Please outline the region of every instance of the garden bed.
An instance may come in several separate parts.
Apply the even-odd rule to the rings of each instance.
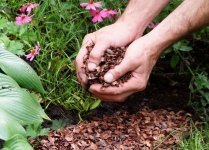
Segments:
[[[50,132],[49,135],[36,139],[30,140],[36,149],[67,149],[102,149],[106,148],[111,149],[135,149],[172,148],[176,146],[181,137],[191,129],[191,119],[193,111],[187,106],[188,100],[189,92],[186,86],[189,80],[184,76],[177,76],[174,74],[165,74],[163,77],[156,74],[153,74],[150,81],[150,84],[145,92],[139,93],[132,96],[125,103],[102,103],[101,107],[95,110],[85,118],[85,121],[77,124],[75,124],[76,120],[72,120],[72,123],[65,128]],[[183,79],[184,82],[178,82],[172,85],[172,80],[175,80],[179,81]],[[57,113],[55,117],[60,117]],[[76,118],[69,115],[70,118]],[[62,111],[57,111],[54,109],[55,112],[60,112]]]

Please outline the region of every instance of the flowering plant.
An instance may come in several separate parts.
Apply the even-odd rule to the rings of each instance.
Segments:
[[[39,6],[39,4],[35,3],[30,3],[23,5],[19,10],[19,11],[21,14],[16,17],[16,25],[20,25],[31,22],[32,20],[32,16],[34,15],[31,15],[32,10]]]
[[[94,2],[94,0],[89,0],[89,2],[88,3],[84,2],[85,3],[80,3],[80,6],[84,8],[89,11],[90,14],[92,18],[92,22],[94,23],[98,23],[103,21],[105,19],[110,19],[114,17],[116,14],[117,16],[117,11],[115,10],[104,8],[102,8],[102,2]]]

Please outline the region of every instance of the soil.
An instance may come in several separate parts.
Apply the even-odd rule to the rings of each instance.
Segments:
[[[52,112],[56,114],[55,116],[59,118],[59,113],[63,114],[64,114],[72,119],[72,123],[68,125],[65,129],[50,132],[49,135],[31,141],[35,147],[35,149],[46,150],[50,149],[55,150],[55,149],[64,150],[73,149],[75,150],[80,149],[99,150],[105,149],[116,150],[120,149],[124,150],[135,149],[142,149],[146,150],[153,149],[171,149],[177,145],[182,133],[186,135],[191,127],[190,120],[193,113],[192,109],[187,105],[189,97],[189,93],[188,86],[190,79],[189,75],[187,74],[178,75],[173,73],[167,72],[162,73],[157,71],[164,71],[164,69],[170,70],[166,67],[160,68],[164,63],[160,62],[151,76],[147,89],[143,92],[135,94],[129,97],[129,99],[123,103],[102,103],[102,106],[95,110],[89,115],[84,118],[85,121],[78,124],[76,124],[77,119],[73,117],[59,108],[54,107]]]
[[[179,142],[180,134],[187,131],[191,128],[190,119],[193,113],[192,109],[187,105],[189,96],[189,92],[188,88],[190,77],[186,74],[178,75],[171,72],[170,68],[163,67],[165,62],[162,61],[158,63],[154,70],[147,88],[144,92],[137,93],[129,97],[129,99],[123,103],[102,103],[102,106],[93,111],[89,115],[84,118],[84,122],[77,124],[79,120],[76,114],[71,111],[64,110],[63,108],[53,105],[48,106],[47,113],[51,119],[59,119],[61,118],[69,120],[67,127],[56,131],[51,131],[48,136],[44,136],[36,139],[32,139],[31,142],[35,149],[51,150],[60,149],[58,150],[79,149],[89,149],[93,150],[102,149],[149,149],[171,149]],[[51,122],[44,122],[44,127],[51,127]],[[167,72],[165,72],[166,68]],[[160,72],[164,72],[164,74]]]

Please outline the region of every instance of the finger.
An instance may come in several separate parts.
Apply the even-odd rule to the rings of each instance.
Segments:
[[[82,47],[85,46],[91,45],[95,43],[95,33],[93,32],[94,33],[87,34],[84,38],[82,43]]]
[[[84,37],[81,49],[80,49],[78,54],[76,58],[75,65],[76,63],[76,72],[78,79],[78,80],[83,87],[86,87],[86,85],[88,81],[87,77],[85,73],[83,60],[84,58],[87,54],[88,53],[87,46],[94,44],[95,38],[95,37],[94,33],[91,33],[89,34]]]
[[[109,44],[108,44],[103,41],[96,41],[94,46],[90,53],[89,58],[88,68],[90,71],[94,71],[99,64],[101,60],[102,56],[103,56],[106,49],[109,48]]]
[[[104,76],[104,78],[105,82],[110,83],[118,79],[128,72],[135,70],[137,66],[137,64],[135,64],[132,62],[136,60],[131,59],[131,56],[130,58],[127,54],[127,56],[125,56],[121,63],[114,68],[108,71]]]
[[[141,76],[137,74],[133,73],[131,79],[130,79],[126,82],[120,85],[118,86],[120,87],[109,86],[111,87],[102,88],[102,85],[100,84],[95,84],[91,85],[89,89],[90,91],[90,92],[99,94],[116,95],[122,94],[128,92],[135,92],[142,91],[146,88],[147,82],[147,80],[144,75],[141,75]]]
[[[124,102],[127,98],[129,95],[134,94],[132,93],[124,93],[120,95],[102,95],[97,93],[93,93],[94,96],[102,100],[102,101],[111,102]]]
[[[90,44],[88,43],[87,43],[83,45],[80,50],[77,56],[75,61],[76,67],[76,72],[78,79],[78,80],[83,87],[86,87],[86,85],[88,81],[85,71],[84,66],[83,60],[85,56],[86,56],[88,52],[86,48],[87,44]]]

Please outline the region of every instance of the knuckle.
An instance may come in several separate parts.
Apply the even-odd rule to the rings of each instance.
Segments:
[[[117,65],[111,72],[115,78],[120,77],[123,75],[122,71]]]
[[[84,40],[88,40],[90,37],[91,39],[92,33],[90,33],[84,36]]]
[[[113,95],[117,95],[121,94],[121,90],[114,90],[113,93]]]
[[[75,61],[76,67],[79,61],[79,57],[77,56],[75,60]]]
[[[137,91],[141,91],[145,90],[147,85],[147,81],[144,79],[142,79],[139,83],[139,87],[138,85],[136,89]]]
[[[116,102],[124,102],[126,100],[124,98],[117,96],[119,97],[115,97],[113,100]]]
[[[89,62],[94,62],[99,61],[99,60],[98,56],[93,53],[94,54],[90,54],[89,57]]]

